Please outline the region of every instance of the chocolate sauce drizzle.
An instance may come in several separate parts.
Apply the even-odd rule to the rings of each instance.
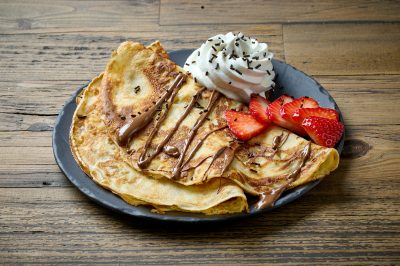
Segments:
[[[255,208],[257,209],[261,209],[269,207],[272,207],[275,202],[280,196],[296,179],[300,173],[301,169],[304,165],[308,158],[310,154],[311,148],[311,142],[308,142],[308,143],[304,148],[302,152],[298,155],[300,158],[301,162],[299,166],[291,173],[286,177],[287,182],[279,188],[275,189],[270,193],[261,193],[259,201],[256,204]]]
[[[178,157],[180,156],[180,152],[178,148],[174,146],[168,145],[163,148],[164,153],[172,157]]]
[[[282,132],[281,135],[277,136],[276,135],[273,139],[273,144],[272,146],[273,152],[270,156],[270,158],[273,158],[278,151],[280,147],[284,146],[283,145],[286,141],[288,139],[289,133],[284,136],[284,132]]]
[[[181,175],[181,171],[183,166],[183,161],[188,148],[197,132],[197,131],[206,119],[208,115],[218,98],[219,98],[220,94],[219,92],[214,90],[211,96],[206,108],[197,120],[193,127],[190,130],[186,139],[185,138],[183,149],[181,153],[177,163],[173,169],[172,175],[172,179],[176,180],[180,179]],[[191,152],[189,155],[188,160],[189,160],[193,157],[194,153],[195,152]]]
[[[227,146],[223,147],[218,150],[212,157],[212,159],[205,172],[204,172],[202,180],[203,182],[207,180],[208,176],[207,175],[213,164],[220,156],[222,154],[224,154],[224,157],[223,166],[219,175],[220,176],[224,175],[223,174],[227,169],[233,160],[234,158],[234,156],[229,156],[229,155],[226,151],[230,149],[233,154],[239,146],[240,145],[236,142],[234,142]]]
[[[133,134],[137,132],[149,124],[152,119],[154,115],[159,109],[167,98],[170,97],[173,92],[174,91],[181,86],[186,79],[186,75],[182,73],[179,73],[170,87],[166,91],[164,95],[151,107],[147,111],[142,113],[138,113],[138,115],[134,117],[126,124],[119,129],[117,141],[120,146],[126,146]]]
[[[162,151],[164,147],[170,139],[184,119],[185,119],[202,93],[205,89],[204,87],[200,90],[193,96],[191,101],[183,114],[176,123],[174,127],[157,146],[155,150],[151,155],[147,154],[148,149],[155,135],[158,131],[162,123],[166,117],[169,109],[171,107],[173,100],[179,89],[178,87],[171,96],[168,101],[165,112],[163,114],[157,122],[155,126],[151,132],[145,144],[144,149],[139,158],[138,162],[138,166],[141,168],[147,167],[150,162]]]
[[[207,133],[201,138],[199,139],[194,147],[191,152],[190,152],[188,157],[182,164],[183,171],[187,170],[184,168],[186,165],[192,158],[198,150],[203,144],[204,142],[208,137],[208,136],[217,131],[227,128],[227,126],[223,126],[212,130]],[[198,166],[207,159],[211,157],[212,156],[209,156],[202,160],[196,167]]]
[[[225,146],[221,148],[210,158],[212,158],[211,161],[203,175],[202,180],[203,182],[207,180],[208,176],[207,175],[211,167],[216,159],[218,159],[219,156],[223,153],[224,153],[227,148],[230,148],[227,146]]]

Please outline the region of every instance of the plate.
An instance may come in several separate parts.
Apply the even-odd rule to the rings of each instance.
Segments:
[[[209,215],[180,212],[168,212],[164,214],[153,213],[149,207],[143,206],[133,206],[127,203],[120,198],[109,191],[94,183],[91,178],[84,173],[76,162],[72,154],[69,144],[69,132],[73,114],[76,108],[75,98],[78,93],[88,85],[88,83],[77,90],[67,102],[59,114],[54,127],[53,136],[53,150],[56,161],[62,171],[71,182],[75,186],[84,194],[92,200],[103,206],[115,211],[131,216],[155,220],[194,223],[223,221],[248,217],[260,214],[278,208],[295,200],[306,193],[318,184],[320,180],[312,182],[300,187],[287,191],[278,199],[273,207],[260,210],[254,208],[254,202],[250,202],[250,209],[249,213],[245,213],[209,216]],[[334,100],[324,88],[316,81],[304,73],[285,63],[277,60],[272,60],[275,72],[277,73],[276,83],[277,87],[271,96],[273,100],[283,94],[291,95],[295,97],[308,96],[317,100],[322,107],[333,108],[337,110],[340,115],[340,119],[343,124],[343,117],[337,105]],[[171,59],[181,66],[183,66],[187,58],[193,50],[181,50],[168,53]],[[344,142],[344,135],[336,147],[341,154]]]

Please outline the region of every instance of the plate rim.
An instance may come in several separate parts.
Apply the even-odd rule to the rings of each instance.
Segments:
[[[296,200],[300,197],[307,193],[321,182],[321,179],[316,180],[299,187],[290,190],[277,200],[276,204],[273,207],[257,210],[251,207],[248,213],[240,213],[220,215],[210,215],[186,212],[167,212],[162,214],[151,212],[151,207],[147,206],[135,206],[127,203],[121,198],[110,191],[98,185],[87,175],[83,171],[75,159],[73,161],[88,179],[95,184],[100,191],[105,191],[118,199],[123,204],[128,204],[127,208],[120,206],[116,206],[106,200],[99,198],[93,192],[82,186],[82,182],[79,182],[78,178],[69,173],[67,167],[64,163],[62,158],[69,155],[61,154],[60,148],[58,142],[60,141],[64,142],[62,136],[67,134],[68,138],[67,146],[72,157],[72,152],[69,143],[69,132],[60,132],[61,121],[66,122],[69,129],[73,120],[63,121],[70,106],[75,104],[74,111],[76,107],[75,97],[90,84],[90,80],[84,86],[79,87],[65,103],[63,107],[60,111],[55,122],[52,134],[52,142],[53,154],[57,164],[64,175],[73,185],[87,197],[98,204],[115,212],[122,213],[129,216],[151,220],[167,222],[202,223],[229,221],[234,220],[257,216],[281,207]],[[290,65],[274,58],[273,61],[286,65],[296,71],[300,72],[306,77],[310,79],[317,85],[320,92],[328,96],[330,101],[334,103],[335,109],[339,112],[340,120],[343,124],[343,116],[336,102],[326,89],[312,77]],[[195,49],[180,49],[167,53],[171,56],[181,53],[188,53]],[[336,148],[340,155],[343,149],[345,134],[344,132],[342,137]]]

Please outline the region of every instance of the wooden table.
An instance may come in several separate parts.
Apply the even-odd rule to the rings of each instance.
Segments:
[[[261,263],[320,264],[400,264],[400,1],[304,1],[227,1],[146,0],[142,1],[50,1],[1,0],[0,6],[0,263],[90,263],[189,264],[212,263],[230,264]],[[148,43],[159,39],[168,50],[197,47],[210,36],[229,31],[241,31],[268,43],[277,57],[315,77],[334,97],[344,114],[346,126],[346,142],[339,169],[304,197],[280,209],[256,218],[227,224],[192,227],[150,223],[114,213],[90,201],[68,182],[52,158],[51,135],[55,119],[63,104],[77,88],[102,71],[112,50],[121,42],[128,39]]]

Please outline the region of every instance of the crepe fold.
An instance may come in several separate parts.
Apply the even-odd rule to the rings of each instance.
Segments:
[[[157,43],[157,51],[134,42],[125,42],[114,52],[106,67],[100,91],[104,122],[110,137],[119,148],[122,159],[134,169],[155,179],[166,178],[185,185],[188,189],[194,185],[206,184],[221,176],[233,181],[250,194],[265,195],[292,188],[323,177],[337,168],[339,161],[338,152],[334,149],[319,146],[284,129],[272,125],[267,131],[245,143],[238,142],[227,127],[223,114],[227,109],[248,110],[242,104],[200,86],[191,76],[169,59],[159,43]]]
[[[188,187],[165,178],[154,179],[142,172],[138,171],[123,160],[124,154],[117,144],[109,137],[107,129],[102,118],[102,110],[99,98],[102,75],[92,81],[89,86],[77,97],[78,106],[74,114],[70,134],[70,144],[74,157],[85,173],[101,186],[113,192],[132,205],[151,205],[157,212],[172,211],[198,212],[208,214],[218,214],[242,212],[248,209],[246,197],[241,188],[230,180],[223,178],[214,179],[206,184],[192,186]]]

